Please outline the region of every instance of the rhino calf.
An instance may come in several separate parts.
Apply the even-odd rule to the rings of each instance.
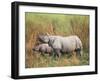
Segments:
[[[50,57],[53,51],[53,49],[47,44],[40,44],[36,46],[31,50],[38,52],[40,52],[43,56],[44,54],[45,53],[46,53],[50,55]]]

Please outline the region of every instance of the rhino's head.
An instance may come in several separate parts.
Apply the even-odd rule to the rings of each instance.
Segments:
[[[40,42],[47,43],[49,42],[49,36],[47,35],[39,35],[38,38]]]

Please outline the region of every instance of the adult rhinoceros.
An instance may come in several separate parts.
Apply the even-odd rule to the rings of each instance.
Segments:
[[[59,57],[61,56],[61,52],[66,53],[73,52],[77,52],[75,53],[81,56],[82,54],[82,47],[83,49],[82,44],[82,43],[78,36],[74,35],[65,37],[61,36],[57,36],[47,35],[39,35],[39,37],[38,37],[41,42],[47,43],[52,47],[55,54]]]

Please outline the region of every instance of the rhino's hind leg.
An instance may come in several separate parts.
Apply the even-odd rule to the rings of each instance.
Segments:
[[[75,49],[75,50],[77,57],[81,57],[82,53],[81,55],[82,51],[79,47],[78,49]]]

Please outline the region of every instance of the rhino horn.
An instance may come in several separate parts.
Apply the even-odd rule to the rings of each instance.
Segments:
[[[48,36],[51,34],[47,33],[45,34]]]

